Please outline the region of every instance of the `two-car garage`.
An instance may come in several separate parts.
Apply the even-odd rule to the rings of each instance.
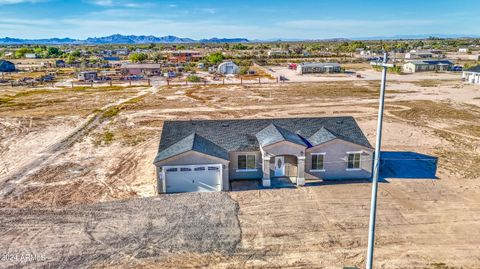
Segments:
[[[163,192],[168,193],[191,192],[205,192],[222,191],[222,164],[209,164],[207,165],[192,165],[170,166],[166,166],[162,167]]]

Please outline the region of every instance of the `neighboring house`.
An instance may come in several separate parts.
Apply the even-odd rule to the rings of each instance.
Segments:
[[[285,50],[271,50],[267,52],[267,55],[270,57],[284,56],[289,55],[289,51]]]
[[[65,61],[61,60],[56,60],[55,63],[55,67],[60,68],[65,68],[66,66],[66,65]]]
[[[413,59],[428,58],[432,58],[433,56],[433,54],[429,52],[409,52],[405,54],[405,59]]]
[[[452,69],[453,63],[448,60],[419,60],[415,61],[410,61],[406,63],[402,66],[403,71],[409,73],[419,72],[426,71],[448,71]]]
[[[297,65],[296,69],[298,74],[319,73],[336,73],[341,72],[341,68],[340,64],[336,63],[304,63]]]
[[[124,75],[135,75],[154,76],[161,75],[161,64],[144,63],[134,64],[125,63],[121,65],[121,73]]]
[[[263,187],[269,187],[272,179],[287,178],[298,186],[305,185],[305,179],[337,180],[360,179],[367,179],[371,178],[373,149],[353,117],[316,117],[310,118],[224,120],[166,121],[163,127],[158,153],[154,161],[157,173],[157,189],[159,193],[206,191],[225,191],[230,189],[230,182],[237,180],[261,180]]]
[[[112,54],[118,55],[122,55],[124,56],[129,55],[130,51],[128,49],[124,48],[125,49],[116,49],[112,51]]]
[[[236,64],[231,61],[227,61],[222,63],[217,67],[217,73],[224,74],[224,75],[229,74],[235,74],[239,73],[240,69],[239,68]]]
[[[480,65],[478,65],[464,70],[462,74],[462,77],[466,82],[476,84],[480,84]]]
[[[178,63],[183,63],[201,60],[202,56],[199,51],[187,50],[181,50],[177,51],[166,51],[167,55],[168,55],[167,58],[169,62]]]
[[[97,72],[95,71],[82,71],[84,72],[79,72],[77,75],[77,79],[80,81],[92,81],[97,79]]]
[[[459,48],[458,51],[460,53],[468,53],[469,51],[469,49],[467,48]]]
[[[109,57],[103,57],[103,60],[106,61],[107,61],[109,67],[112,68],[121,68],[122,64],[120,57],[115,56],[111,56]]]
[[[404,58],[407,59],[420,59],[439,58],[443,58],[444,56],[443,52],[439,50],[437,50],[431,49],[433,50],[423,51],[419,51],[413,50],[405,54]]]
[[[27,53],[23,56],[28,59],[33,59],[40,58],[39,55],[38,55],[34,53]]]
[[[16,70],[15,66],[12,62],[4,60],[0,60],[0,72],[14,72]]]
[[[105,61],[112,62],[110,61],[117,62],[121,60],[120,57],[112,56],[106,56],[108,57],[103,57],[103,60]]]

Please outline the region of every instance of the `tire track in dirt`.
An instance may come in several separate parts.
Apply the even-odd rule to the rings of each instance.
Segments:
[[[401,105],[386,104],[389,106],[395,107],[399,107],[401,109],[395,110],[391,110],[389,111],[385,110],[384,112],[386,116],[403,122],[410,123],[416,123],[416,121],[405,119],[401,117],[395,115],[390,112],[401,112],[411,110],[412,108],[407,106]],[[455,135],[460,136],[464,138],[480,141],[480,137],[472,136],[458,132],[442,128],[435,127],[427,124],[426,123],[425,127],[438,131],[446,132]]]
[[[150,87],[152,88],[145,89],[133,96],[128,98],[119,100],[115,102],[102,107],[100,111],[90,115],[87,118],[83,123],[72,131],[67,137],[52,145],[48,148],[38,157],[25,165],[6,175],[0,179],[0,198],[3,198],[13,192],[16,185],[22,182],[25,176],[33,174],[41,168],[46,163],[54,159],[60,155],[74,144],[82,137],[98,126],[102,122],[105,112],[109,109],[123,104],[133,99],[144,96],[150,93],[156,93],[160,89],[156,87]]]

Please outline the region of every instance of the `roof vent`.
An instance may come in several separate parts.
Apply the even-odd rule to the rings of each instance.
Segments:
[[[336,123],[339,124],[343,124],[343,120],[337,120]]]
[[[229,124],[227,123],[222,123],[222,127],[229,127]]]
[[[196,123],[192,121],[191,124],[192,125],[196,125]]]

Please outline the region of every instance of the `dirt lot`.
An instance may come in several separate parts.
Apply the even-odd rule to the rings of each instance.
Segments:
[[[373,145],[375,132],[378,89],[378,81],[355,80],[314,83],[295,83],[278,85],[142,87],[129,87],[39,90],[6,87],[0,90],[0,150],[2,157],[0,164],[0,204],[3,216],[2,227],[11,227],[2,232],[0,253],[21,253],[32,239],[28,249],[50,257],[53,265],[60,261],[72,261],[53,254],[60,248],[70,249],[71,232],[76,234],[94,220],[106,217],[116,220],[105,224],[113,236],[133,210],[149,204],[145,210],[156,210],[157,204],[147,197],[155,195],[153,160],[164,120],[354,115]],[[392,79],[388,86],[383,148],[392,151],[410,151],[439,157],[437,180],[386,179],[389,183],[380,184],[376,257],[378,267],[386,268],[480,268],[480,235],[480,187],[478,169],[480,162],[480,88],[446,77],[442,80],[426,78]],[[128,267],[210,267],[333,268],[363,264],[366,248],[370,187],[367,181],[333,185],[323,184],[294,189],[234,191],[221,196],[222,203],[234,204],[221,213],[205,203],[193,201],[189,206],[217,214],[219,226],[238,221],[241,232],[241,240],[232,251],[222,252],[222,248],[208,243],[204,252],[181,244],[179,248],[161,247],[151,249],[155,254],[136,257],[132,263],[111,252],[135,253],[136,245],[117,246],[115,242],[107,242],[109,251],[99,251],[99,256],[86,254],[77,265],[116,268],[120,263]],[[185,213],[172,215],[170,210],[156,212],[154,217],[180,223],[188,216],[201,219],[207,213],[193,214],[181,205],[191,195],[166,196],[169,201],[162,210],[172,207]],[[97,248],[97,244],[80,242],[78,248],[72,248],[67,257],[78,255],[83,248]],[[137,223],[130,226],[147,227],[148,220],[139,212],[129,218]],[[141,235],[138,240],[150,240],[148,246],[155,246],[163,235],[155,234]],[[181,241],[188,245],[196,241],[171,235],[165,235],[172,242]],[[92,208],[99,209],[99,215],[91,215]],[[122,201],[136,197],[140,202]],[[34,225],[37,221],[45,228],[40,229]],[[60,212],[58,218],[48,217]],[[181,204],[174,207],[174,200]]]
[[[127,267],[142,267],[146,259],[153,258],[159,262],[168,260],[169,253],[175,252],[210,253],[214,252],[225,255],[232,255],[241,237],[241,231],[236,217],[238,209],[237,204],[224,193],[211,194],[175,195],[152,198],[134,199],[126,201],[84,205],[62,208],[41,208],[17,210],[7,209],[0,209],[2,216],[0,221],[3,228],[1,232],[2,246],[9,246],[4,250],[11,255],[10,260],[2,261],[1,268],[23,268],[27,267],[68,268],[115,267],[121,265]],[[20,257],[32,254],[31,260]]]
[[[341,81],[369,81],[373,80],[377,81],[381,79],[381,72],[373,70],[368,64],[363,63],[361,64],[347,64],[342,67],[346,69],[346,73],[326,74],[308,74],[298,75],[295,70],[290,70],[287,65],[281,66],[267,66],[265,68],[272,77],[284,76],[289,82],[318,82]],[[461,73],[448,72],[442,73],[427,72],[425,73],[399,74],[389,74],[389,79],[401,81],[412,81],[435,80],[457,80],[461,79]],[[361,78],[357,78],[357,74],[361,76]]]

